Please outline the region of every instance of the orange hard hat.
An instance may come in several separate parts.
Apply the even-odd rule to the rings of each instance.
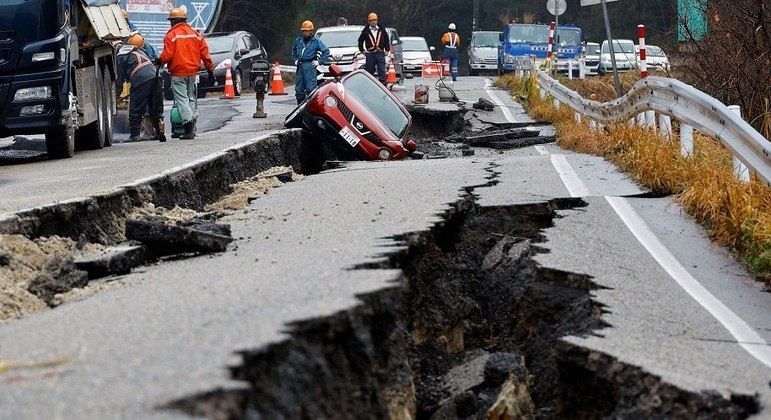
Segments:
[[[129,16],[128,12],[126,11],[128,10],[123,9],[122,8],[121,13],[124,19],[128,20]]]
[[[378,16],[377,14],[373,12],[368,15],[368,21],[377,20],[378,20]]]
[[[300,29],[303,31],[312,31],[314,30],[314,26],[312,22],[309,20],[307,20],[303,22]]]
[[[169,12],[169,14],[167,18],[167,20],[178,19],[187,19],[186,10],[183,8],[172,8]]]
[[[145,41],[143,37],[139,34],[134,34],[128,38],[127,43],[130,45],[137,46],[135,47],[141,48],[145,45]]]

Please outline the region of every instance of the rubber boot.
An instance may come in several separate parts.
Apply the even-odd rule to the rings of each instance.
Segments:
[[[194,121],[190,121],[183,124],[185,131],[179,138],[182,139],[194,139],[195,137],[195,121],[193,120]]]
[[[165,129],[165,125],[163,120],[159,118],[158,118],[154,120],[154,126],[156,133],[157,139],[161,142],[166,142]]]

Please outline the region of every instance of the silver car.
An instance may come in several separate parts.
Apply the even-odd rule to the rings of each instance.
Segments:
[[[493,31],[478,31],[472,33],[471,40],[468,47],[469,63],[469,72],[471,76],[476,76],[482,71],[498,71],[498,50],[500,43],[501,32]]]
[[[635,51],[635,46],[634,41],[623,39],[613,40],[614,52],[617,69],[620,71],[629,71],[637,68],[637,55]],[[598,69],[599,74],[605,74],[612,71],[612,62],[609,44],[606,39],[602,44],[600,61]]]
[[[424,63],[432,61],[432,57],[431,52],[435,50],[433,46],[429,47],[424,37],[408,37],[406,36],[401,38],[403,50],[403,69],[405,73],[414,73],[421,74]]]

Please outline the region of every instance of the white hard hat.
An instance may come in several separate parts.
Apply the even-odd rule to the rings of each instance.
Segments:
[[[448,28],[451,30],[456,30],[456,25],[454,23],[450,23]]]

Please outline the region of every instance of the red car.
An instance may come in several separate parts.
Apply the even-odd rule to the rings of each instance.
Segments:
[[[286,118],[285,126],[289,128],[301,128],[328,141],[329,147],[342,159],[375,160],[402,159],[417,149],[416,144],[405,137],[411,125],[411,116],[395,96],[376,79],[365,71],[355,71],[341,78],[339,66],[331,65],[330,71],[335,79],[320,86]]]

